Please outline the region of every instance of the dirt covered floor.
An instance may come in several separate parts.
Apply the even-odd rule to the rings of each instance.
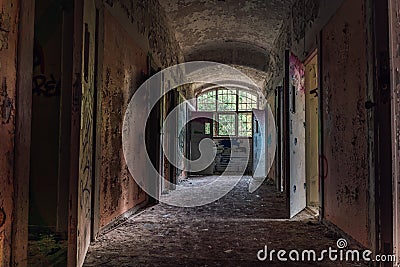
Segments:
[[[291,262],[278,262],[276,256],[274,261],[258,261],[257,252],[267,246],[268,251],[284,249],[288,251],[295,249],[300,251],[314,249],[319,252],[330,247],[337,250],[336,241],[341,237],[332,232],[318,222],[312,214],[306,211],[290,220],[285,219],[286,209],[285,197],[266,182],[254,193],[249,193],[248,188],[251,178],[245,176],[231,192],[224,197],[210,204],[194,208],[181,208],[161,204],[151,207],[132,217],[124,223],[113,230],[103,235],[95,242],[91,244],[84,266],[199,266],[368,266],[360,263],[351,262],[330,262],[332,261],[299,263]],[[215,179],[215,177],[203,178],[199,177],[182,182],[189,186],[195,186],[199,184],[204,184],[205,179]],[[360,249],[354,244],[350,244],[350,249]]]
[[[67,265],[67,241],[64,239],[54,234],[50,233],[32,233],[33,231],[29,232],[28,255],[28,266],[33,267],[63,267]]]

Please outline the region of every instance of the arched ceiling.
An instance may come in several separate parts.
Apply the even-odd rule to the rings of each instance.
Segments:
[[[254,76],[257,84],[262,84],[267,75],[268,69],[269,52],[278,35],[284,20],[292,5],[292,0],[160,0],[160,4],[164,7],[169,22],[175,31],[175,35],[185,56],[185,61],[204,60],[213,61],[236,66],[243,66],[250,75]]]

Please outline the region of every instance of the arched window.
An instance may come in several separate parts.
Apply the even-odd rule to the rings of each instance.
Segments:
[[[214,123],[213,132],[214,136],[218,136],[222,137],[227,136],[252,137],[252,108],[258,108],[258,98],[256,94],[250,91],[243,89],[236,89],[218,88],[203,92],[197,96],[197,111],[206,111],[214,113],[214,117],[219,123]]]

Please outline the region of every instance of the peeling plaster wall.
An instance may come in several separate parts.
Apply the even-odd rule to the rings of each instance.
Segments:
[[[109,223],[114,219],[139,203],[145,200],[145,196],[134,181],[124,160],[122,148],[122,124],[127,105],[135,89],[139,86],[145,75],[147,66],[146,61],[146,53],[137,46],[112,15],[106,10],[104,14],[105,29],[104,30],[104,59],[102,98],[102,122],[101,141],[102,145],[100,195],[100,226],[103,227]]]
[[[203,60],[235,65],[241,65],[253,71],[258,77],[254,77],[257,84],[262,83],[262,88],[269,75],[269,65],[270,49],[272,48],[291,6],[292,0],[270,0],[266,1],[252,0],[226,0],[222,1],[212,0],[208,1],[186,0],[163,0],[159,3],[165,8],[168,20],[174,28],[176,37],[182,49],[187,61]]]
[[[131,96],[146,78],[148,73],[147,58],[150,52],[157,65],[165,67],[184,61],[179,47],[165,20],[165,16],[157,1],[115,1],[107,0],[104,21],[104,47],[103,82],[101,95],[102,109],[101,141],[102,145],[100,195],[100,227],[104,227],[125,212],[146,200],[146,195],[136,184],[128,170],[123,156],[121,135],[123,118],[126,108]],[[145,151],[135,150],[135,160],[142,161],[145,166]],[[147,168],[143,168],[143,177]]]
[[[127,1],[119,0],[105,0],[106,4],[109,8],[110,12],[117,18],[120,23],[120,27],[123,27],[130,35],[135,37],[135,43],[147,52],[151,52],[156,61],[157,64],[164,67],[170,66],[178,62],[183,62],[183,56],[179,45],[174,36],[173,31],[168,25],[164,10],[160,5],[158,0]]]
[[[18,29],[18,17],[19,5],[18,1],[1,0],[0,3],[0,156],[0,251],[0,266],[11,266],[11,237],[13,214],[13,200],[14,186],[13,182],[14,160],[15,114],[16,116],[16,80],[17,74],[16,65],[17,51]]]
[[[368,212],[369,206],[368,195],[368,153],[367,124],[364,104],[367,92],[367,48],[366,21],[364,1],[360,0],[346,0],[324,1],[305,0],[305,7],[303,1],[296,1],[291,14],[283,25],[279,36],[276,40],[272,49],[269,65],[271,75],[266,82],[266,87],[269,94],[278,86],[283,84],[284,74],[284,49],[289,49],[303,61],[320,45],[319,33],[323,29],[322,48],[323,87],[324,123],[323,135],[325,155],[320,155],[320,161],[324,165],[325,173],[320,176],[325,180],[324,191],[324,209],[325,219],[334,224],[365,246],[369,246],[368,233]]]
[[[104,227],[123,214],[146,200],[146,195],[136,183],[127,168],[123,155],[121,134],[123,117],[128,103],[133,93],[144,81],[148,74],[147,58],[149,53],[157,66],[166,67],[183,61],[183,56],[174,35],[166,22],[164,11],[156,0],[146,1],[135,1],[105,0],[104,37],[103,80],[101,96],[102,113],[101,138],[100,203],[100,227]],[[146,151],[137,150],[135,152],[135,160],[145,163]],[[146,168],[141,168],[142,176],[145,177]]]
[[[219,1],[215,0],[207,1],[185,0],[164,0],[160,2],[167,12],[169,20],[176,30],[176,36],[183,49],[185,56],[203,48],[214,50],[216,49],[230,58],[232,50],[224,51],[224,48],[234,46],[238,48],[249,46],[267,51],[271,46],[286,14],[289,9],[288,0],[271,0],[267,1],[249,0],[229,0]]]
[[[364,245],[369,247],[368,236],[368,179],[369,175],[368,166],[367,120],[365,107],[367,87],[367,68],[366,48],[367,43],[364,0],[347,0],[330,22],[323,30],[322,35],[323,50],[322,55],[323,103],[324,107],[322,111],[324,123],[323,134],[324,142],[323,146],[325,155],[321,155],[325,165],[324,184],[325,201],[324,205],[326,219],[339,227]]]
[[[229,65],[232,67],[238,70],[248,77],[257,85],[260,90],[264,93],[264,88],[266,76],[266,72],[260,71],[256,69],[249,67],[248,67],[241,65]],[[266,61],[264,61],[264,65]]]
[[[268,93],[277,87],[283,85],[284,73],[284,53],[286,49],[289,49],[302,60],[312,53],[314,49],[318,48],[319,42],[319,34],[321,30],[331,18],[342,4],[344,0],[306,0],[305,2],[302,0],[296,0],[293,5],[289,16],[285,19],[270,51],[270,56],[268,68],[270,74],[266,80],[266,88]]]

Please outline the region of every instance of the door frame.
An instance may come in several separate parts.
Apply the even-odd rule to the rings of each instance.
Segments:
[[[322,56],[323,52],[323,46],[322,29],[319,34],[318,60],[318,70],[319,74],[318,83],[318,92],[319,96],[318,103],[318,107],[319,111],[318,116],[318,126],[319,130],[318,135],[318,152],[319,160],[318,158],[319,186],[319,220],[321,223],[324,219],[325,214],[324,204],[325,199],[324,192],[325,169],[324,144],[324,137],[323,133],[324,125],[323,115],[324,105],[323,98],[324,100],[323,79],[322,75],[323,71],[323,60]]]
[[[320,168],[319,170],[320,149],[321,145],[319,142],[321,129],[320,124],[321,111],[320,106],[320,90],[320,72],[319,66],[321,65],[319,61],[320,59],[318,47],[312,51],[303,62],[305,68],[315,57],[317,60],[317,89],[316,87],[318,99],[317,102],[318,112],[317,116],[318,130],[317,128],[318,134],[317,132],[318,138],[318,146],[317,150],[318,158],[317,166],[318,170],[318,188],[319,202],[321,201],[321,195],[323,191],[320,190],[321,179]],[[307,167],[309,163],[306,158],[305,162],[306,168],[306,180],[307,188],[306,187],[307,200],[306,200],[308,203],[308,193],[310,189],[310,185],[307,182]],[[306,145],[305,147],[306,157],[309,150],[308,144],[307,142],[308,138],[306,134],[306,140],[305,138]],[[307,97],[306,95],[305,103],[306,113],[307,111]],[[307,112],[306,114],[306,127],[310,127],[309,126],[307,119]],[[320,213],[321,211],[321,206],[318,202],[319,208]],[[307,207],[310,206],[306,202]],[[307,94],[307,92],[304,93]]]
[[[303,134],[305,135],[305,129],[301,126],[295,127],[301,120],[305,120],[305,112],[303,110],[305,103],[305,95],[303,103],[301,96],[302,93],[297,93],[298,89],[292,82],[290,75],[292,65],[291,57],[297,58],[297,62],[292,64],[299,64],[304,68],[304,62],[294,53],[290,50],[285,50],[285,93],[286,95],[284,101],[286,102],[285,111],[286,120],[285,122],[286,130],[284,131],[286,144],[285,151],[286,151],[285,160],[287,161],[286,182],[287,205],[288,207],[289,218],[293,217],[307,207],[306,190],[305,147],[305,139],[301,140]],[[291,170],[293,166],[290,165],[298,163],[299,161],[304,165],[304,169],[297,170],[297,174],[292,176]],[[296,147],[297,145],[299,152],[303,152],[303,145],[304,147],[304,154],[302,158],[295,156],[291,159],[290,159],[294,153],[292,153],[292,148]],[[292,183],[297,184],[298,188],[294,185],[292,189]],[[293,204],[296,203],[296,205],[291,205],[292,199],[294,199]],[[301,176],[297,175],[301,172]],[[295,212],[291,211],[295,208]]]
[[[150,168],[154,167],[159,174],[163,174],[164,169],[163,164],[164,156],[162,152],[162,144],[163,140],[162,129],[163,118],[164,100],[164,96],[159,99],[159,101],[155,105],[152,110],[149,110],[149,115],[147,119],[147,122],[151,121],[153,123],[146,124],[146,129],[145,140],[147,152],[150,159],[150,163],[148,164],[153,164],[153,166],[146,166],[146,168]],[[146,193],[146,201],[148,205],[157,204],[161,195],[162,184],[163,182],[162,180],[158,180],[155,184],[149,184],[149,188],[153,190],[150,195]],[[162,70],[154,59],[152,54],[148,51],[147,58],[147,79],[151,78],[153,75]],[[146,89],[149,93],[148,97],[153,98],[150,94],[163,95],[163,88],[164,77],[162,73],[162,77],[155,76],[157,79],[157,83],[159,92],[154,92],[154,87],[153,89],[149,88],[150,84],[148,84]],[[147,148],[147,144],[155,144],[150,146],[151,147]],[[151,132],[157,134],[147,134]],[[151,195],[158,197],[156,198],[152,197]],[[151,150],[152,147],[154,150]]]
[[[290,50],[285,50],[284,63],[284,75],[283,98],[283,119],[282,117],[283,125],[283,140],[282,144],[283,152],[283,164],[284,185],[285,183],[284,189],[286,193],[286,205],[287,215],[286,213],[287,218],[290,218],[290,157],[290,102],[289,95],[290,81],[289,77],[290,73]]]
[[[96,126],[102,124],[102,100],[101,95],[102,89],[103,67],[103,55],[102,51],[104,50],[104,6],[103,1],[95,0],[96,15],[95,32],[95,36],[94,79],[94,92],[93,115],[93,143],[92,160],[93,164],[92,179],[92,205],[91,240],[95,241],[100,231],[100,193],[101,171],[101,151],[102,147],[101,138],[101,127]]]
[[[267,122],[267,110],[261,109],[252,109],[252,127],[251,150],[252,165],[251,172],[253,178],[258,179],[262,178],[266,179],[268,175],[267,170],[268,155],[267,148],[267,139],[268,134],[267,127],[268,127]],[[255,161],[256,160],[255,155],[256,151],[255,146],[255,133],[260,133],[260,137],[262,138],[260,152],[264,152],[264,169],[262,177],[255,177],[256,171],[258,166],[258,162],[262,162],[263,158],[261,157],[262,153],[259,155],[257,164]],[[263,112],[264,117],[264,121],[260,122],[255,112]]]
[[[200,173],[206,170],[205,169],[201,171],[197,172],[191,172],[190,169],[191,171],[190,161],[193,161],[192,156],[192,151],[193,153],[192,146],[193,135],[192,132],[192,124],[196,119],[199,120],[205,120],[210,121],[210,134],[206,137],[204,138],[209,138],[213,139],[214,138],[213,119],[213,112],[203,111],[199,111],[195,110],[197,111],[189,111],[188,116],[188,124],[187,122],[188,127],[189,141],[188,143],[189,147],[188,146],[189,153],[188,155],[189,163],[187,175],[189,177],[193,175],[202,175],[206,176],[215,174],[214,173],[210,174],[206,174]],[[198,117],[193,118],[192,114],[199,114],[201,115]],[[204,118],[202,115],[200,114],[204,114]]]
[[[399,82],[397,78],[399,71],[394,65],[396,64],[400,64],[399,57],[396,57],[397,52],[397,48],[394,43],[399,41],[397,36],[400,34],[400,28],[398,25],[399,20],[398,15],[399,5],[398,1],[392,0],[385,0],[387,11],[386,13],[388,17],[389,25],[389,61],[393,66],[389,66],[390,70],[390,84],[389,89],[391,96],[391,114],[391,132],[392,164],[392,186],[393,184],[392,193],[393,191],[392,200],[392,207],[391,211],[393,212],[392,217],[392,246],[395,255],[399,256],[400,254],[400,208],[400,150],[399,145],[400,139],[399,135],[400,131],[400,121],[395,119],[400,113],[400,106],[398,102],[400,98],[400,96],[394,91],[399,88]],[[379,17],[375,19],[379,22]],[[398,35],[394,35],[395,32]]]
[[[283,192],[284,183],[285,185],[284,180],[282,168],[282,158],[283,160],[282,153],[282,140],[283,142],[282,135],[283,113],[283,87],[281,86],[277,86],[275,90],[275,109],[276,119],[277,139],[276,162],[276,172],[275,170],[276,176],[276,187],[279,192]]]
[[[369,25],[368,38],[372,39],[370,47],[373,53],[369,54],[372,73],[367,74],[372,77],[369,80],[369,85],[365,107],[368,111],[370,119],[369,132],[373,134],[370,142],[372,148],[370,158],[371,169],[370,176],[370,188],[375,194],[371,196],[373,203],[370,202],[370,216],[372,221],[371,226],[370,236],[372,248],[378,253],[388,255],[392,253],[394,248],[393,239],[393,231],[394,227],[393,220],[393,182],[397,182],[398,177],[393,177],[392,168],[392,163],[393,155],[389,153],[395,143],[394,137],[388,128],[394,121],[394,114],[392,112],[391,93],[393,92],[391,83],[390,62],[389,15],[389,0],[375,1],[370,0],[369,7],[372,25]],[[391,4],[395,2],[391,0]]]
[[[11,241],[11,257],[10,261],[12,266],[26,266],[28,255],[28,227],[29,205],[30,154],[32,112],[32,70],[34,39],[35,0],[20,0],[18,4],[19,6],[18,22],[16,74],[16,92],[15,115],[14,155],[13,178],[14,185],[13,200],[12,218]]]

